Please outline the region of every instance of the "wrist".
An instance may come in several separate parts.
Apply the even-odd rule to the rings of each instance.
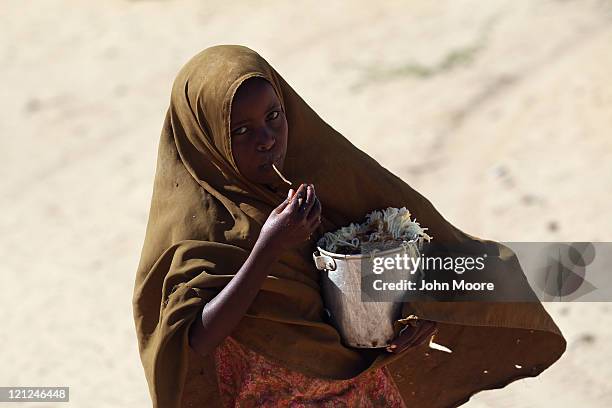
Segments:
[[[283,250],[280,246],[274,244],[270,241],[266,239],[262,239],[261,236],[256,242],[251,253],[265,260],[269,263],[275,262],[280,256]]]

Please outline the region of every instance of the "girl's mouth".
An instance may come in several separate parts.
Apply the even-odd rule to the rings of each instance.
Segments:
[[[263,171],[267,173],[275,173],[281,180],[289,185],[292,185],[291,181],[287,180],[282,174],[278,168],[277,166],[277,162],[280,161],[281,156],[277,156],[274,160],[267,163],[265,163],[259,166],[259,168]]]
[[[272,170],[272,166],[273,162],[275,164],[277,163],[279,158],[277,157],[275,157],[275,158],[259,166],[262,169],[266,171],[268,171]]]

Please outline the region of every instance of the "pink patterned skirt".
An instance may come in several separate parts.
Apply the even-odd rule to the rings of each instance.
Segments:
[[[269,408],[286,407],[291,408],[314,407],[356,407],[407,408],[386,367],[371,371],[349,380],[330,380],[311,377],[284,367],[243,346],[229,335],[215,350],[214,355],[220,394],[225,407],[238,407],[245,408],[258,407]]]

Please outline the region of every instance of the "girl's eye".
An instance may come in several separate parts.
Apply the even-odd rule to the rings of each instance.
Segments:
[[[236,135],[240,135],[246,133],[247,129],[245,126],[241,126],[243,127],[236,128],[232,133]]]
[[[269,118],[270,120],[274,120],[274,119],[278,118],[279,114],[280,115],[279,111],[274,111],[270,113]]]

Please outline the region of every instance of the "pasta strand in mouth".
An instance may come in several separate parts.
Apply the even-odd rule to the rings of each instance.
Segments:
[[[292,183],[284,177],[276,167],[274,163],[272,163],[272,167],[281,179],[285,182],[290,185],[292,185]]]

